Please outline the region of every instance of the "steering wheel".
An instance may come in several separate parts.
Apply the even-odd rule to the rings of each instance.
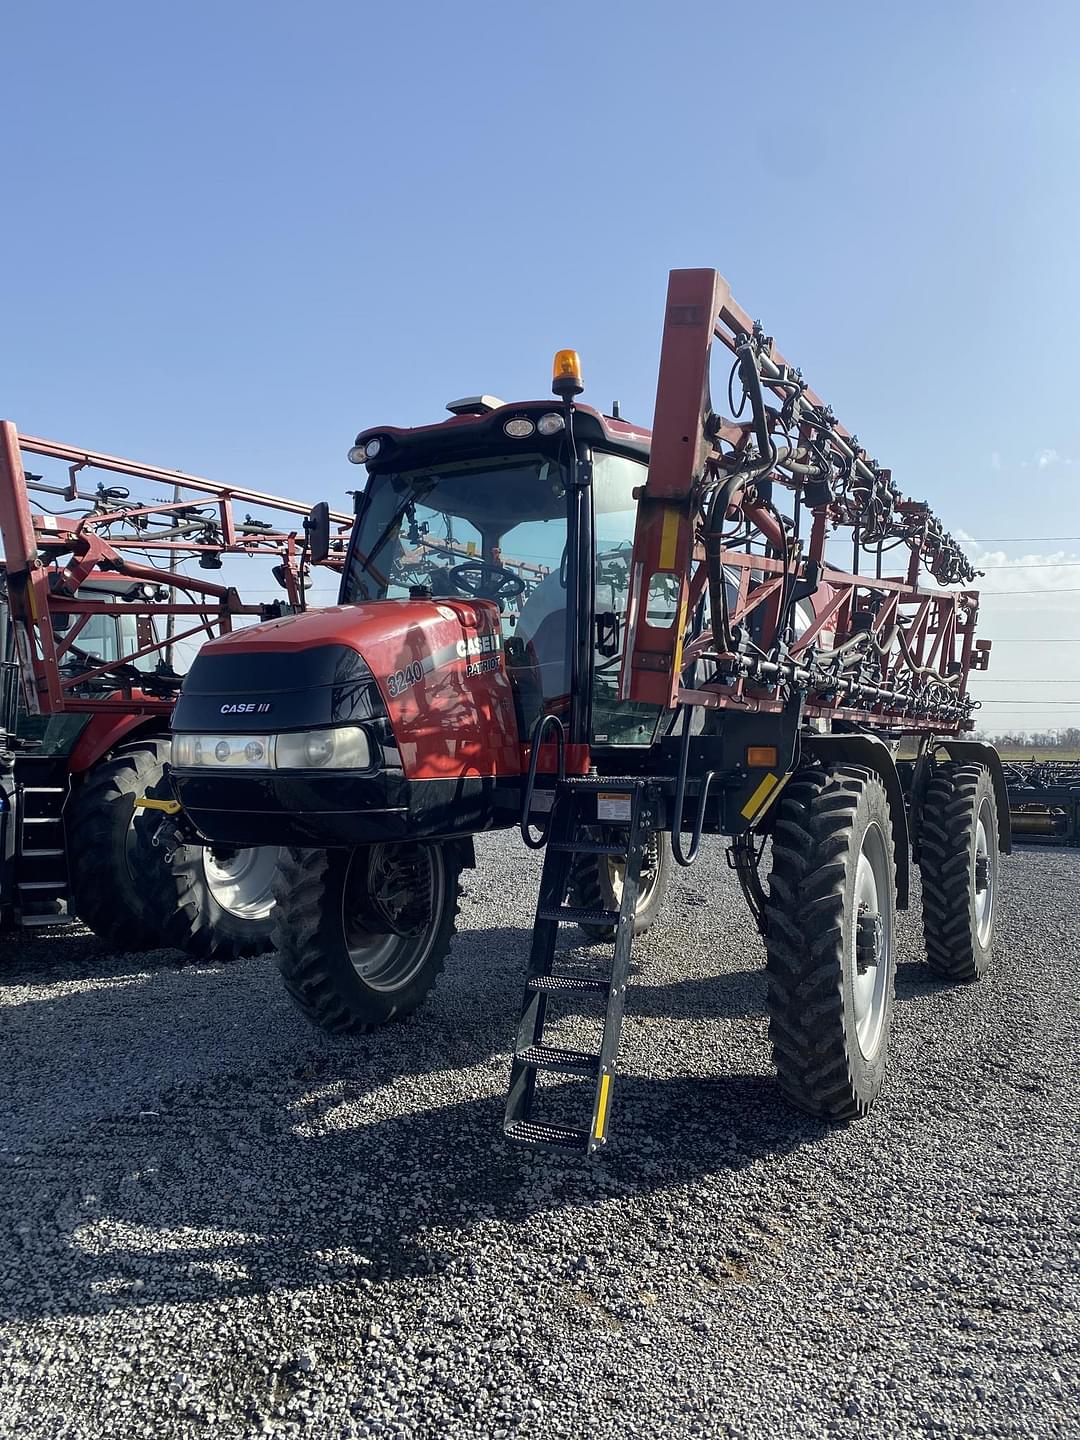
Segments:
[[[505,567],[477,558],[451,567],[447,573],[458,588],[475,597],[499,601],[520,597],[526,590],[525,581]]]

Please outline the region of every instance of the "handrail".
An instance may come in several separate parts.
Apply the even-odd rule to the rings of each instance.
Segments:
[[[691,728],[691,719],[689,707],[684,707],[684,728],[681,740],[679,765],[671,829],[671,841],[673,857],[680,866],[688,869],[695,864],[698,857],[703,830],[707,801],[715,772],[709,769],[704,775],[689,849],[684,852],[682,848],[681,828],[685,797]]]
[[[547,823],[542,829],[538,839],[534,839],[531,833],[530,816],[538,763],[544,733],[550,723],[556,727],[557,764],[557,781],[565,780],[565,729],[559,716],[549,712],[540,717],[532,731],[530,761],[523,804],[520,832],[527,847],[531,849],[540,849],[547,843],[551,822],[551,812],[549,812]]]

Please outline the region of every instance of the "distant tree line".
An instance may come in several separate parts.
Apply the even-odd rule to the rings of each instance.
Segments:
[[[997,749],[1024,749],[1080,751],[1080,726],[1049,731],[1032,731],[1020,730],[995,733],[984,730],[976,731],[976,737],[994,744]]]

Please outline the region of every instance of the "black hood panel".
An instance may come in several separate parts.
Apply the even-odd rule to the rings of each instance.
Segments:
[[[172,729],[177,732],[214,733],[276,731],[386,719],[386,710],[369,667],[354,649],[336,644],[296,650],[239,651],[234,654],[202,654],[196,658],[185,680],[173,714]]]

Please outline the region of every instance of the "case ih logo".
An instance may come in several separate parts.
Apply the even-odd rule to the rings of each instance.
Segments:
[[[271,703],[264,702],[260,703],[229,703],[222,705],[220,711],[221,715],[232,714],[263,714],[269,712],[272,708]]]

